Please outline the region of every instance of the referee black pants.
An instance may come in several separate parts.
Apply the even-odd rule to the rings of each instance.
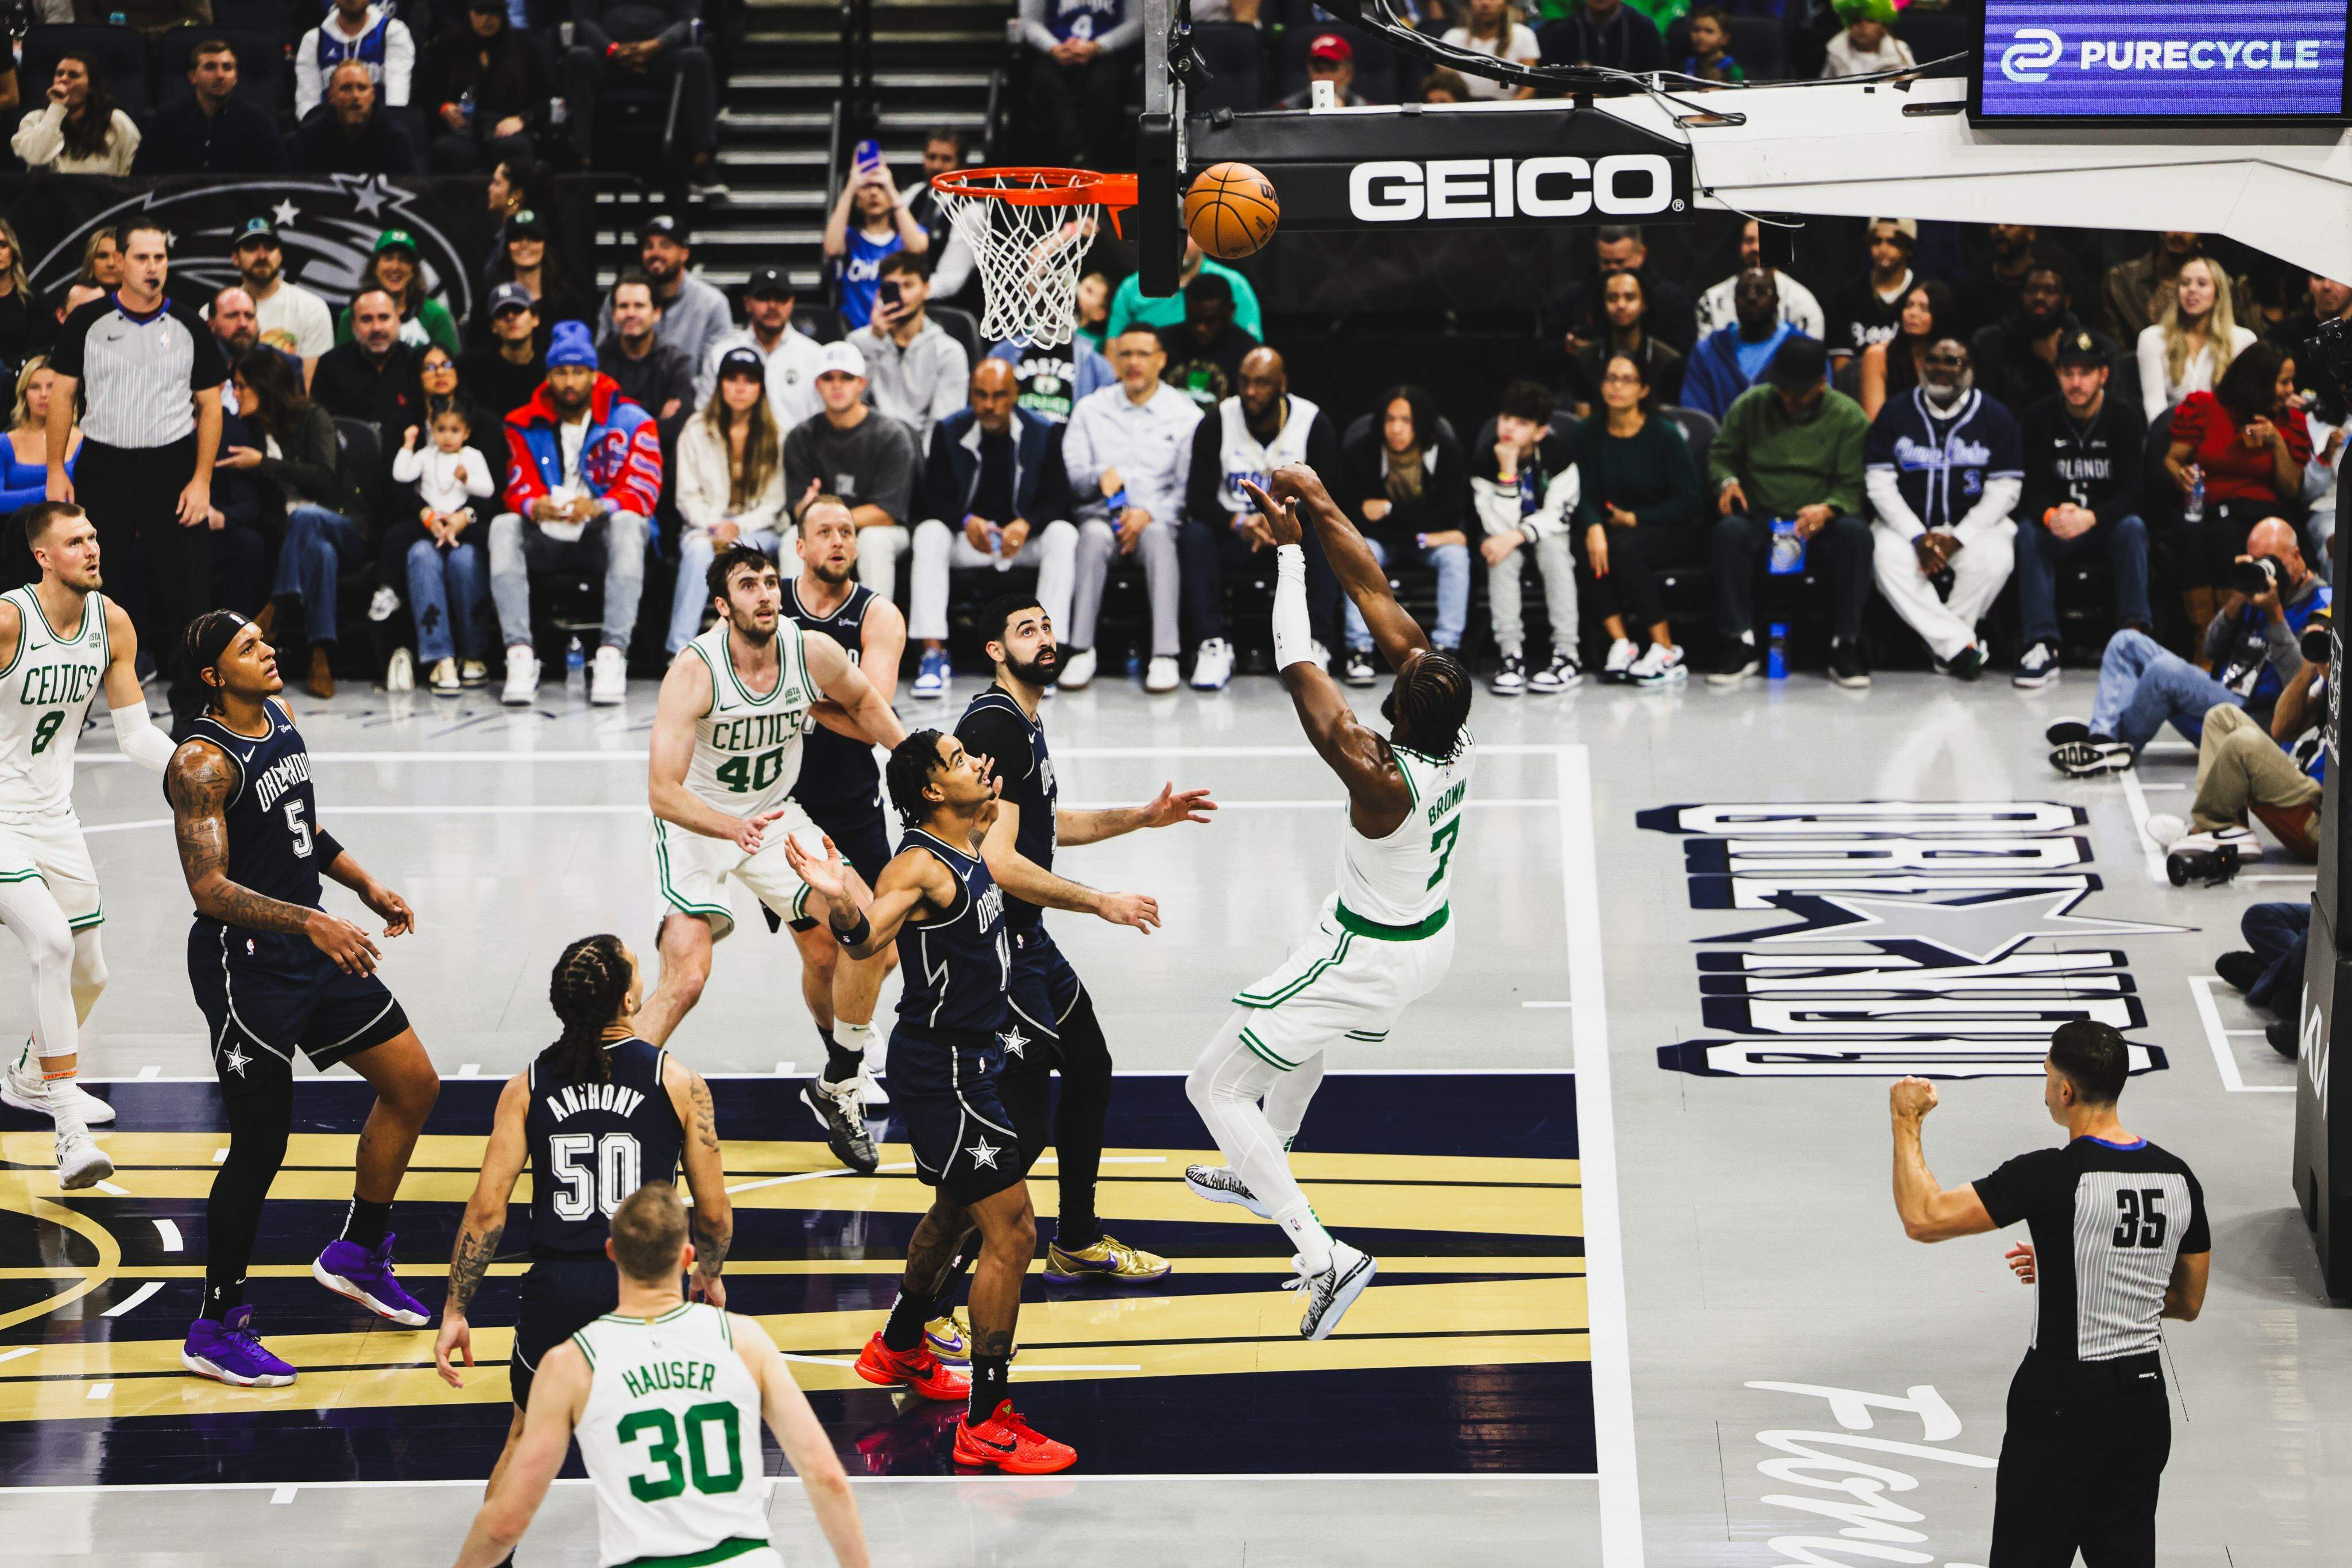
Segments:
[[[185,626],[214,605],[212,569],[213,534],[203,522],[184,528],[176,517],[179,496],[194,474],[196,441],[193,435],[163,447],[123,448],[85,439],[74,475],[77,501],[98,529],[106,589],[131,614],[142,643],[169,684],[174,719],[190,717],[203,707],[202,687],[186,666],[182,643]]]
[[[2158,1354],[2154,1354],[2077,1365],[2027,1357],[2013,1378],[2008,1399],[2008,1428],[1998,1462],[1995,1520],[1987,1568],[2070,1568],[2078,1551],[2088,1568],[2152,1568],[2156,1562],[2155,1526],[2160,1477],[2170,1448],[2169,1408]]]

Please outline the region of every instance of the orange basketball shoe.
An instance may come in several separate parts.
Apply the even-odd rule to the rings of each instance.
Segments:
[[[970,1379],[941,1364],[926,1343],[905,1354],[888,1349],[878,1331],[869,1339],[855,1364],[856,1374],[867,1382],[885,1386],[907,1386],[926,1399],[947,1402],[969,1397]]]
[[[956,1464],[969,1468],[993,1468],[1016,1476],[1056,1473],[1074,1465],[1077,1455],[1071,1447],[1047,1438],[1027,1425],[1007,1398],[1000,1401],[991,1416],[975,1427],[968,1416],[958,1425],[952,1454]]]

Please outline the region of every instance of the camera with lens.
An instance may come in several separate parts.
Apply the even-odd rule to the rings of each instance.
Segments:
[[[2299,640],[2301,654],[2306,663],[2326,666],[2332,663],[2332,616],[2329,609],[2324,607],[2315,612],[2305,626]]]
[[[2321,322],[2314,335],[2305,340],[2298,364],[2319,371],[2313,379],[2320,382],[2340,406],[2346,400],[2347,389],[2352,389],[2352,323],[2339,319]]]
[[[2283,560],[2275,556],[2266,555],[2233,562],[2230,570],[2230,586],[2239,592],[2249,595],[2258,595],[2276,589],[2285,580],[2287,574]]]

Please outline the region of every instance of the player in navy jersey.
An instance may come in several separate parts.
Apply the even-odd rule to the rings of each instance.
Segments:
[[[285,1385],[295,1369],[260,1346],[244,1286],[266,1194],[284,1160],[293,1113],[293,1058],[299,1051],[320,1069],[348,1061],[379,1096],[358,1141],[352,1202],[341,1236],[328,1244],[311,1268],[318,1281],[400,1324],[421,1327],[429,1314],[394,1278],[388,1218],[417,1136],[438,1094],[438,1077],[397,1000],[375,974],[378,949],[362,928],[321,909],[321,873],[352,890],[396,937],[414,929],[414,912],[346,852],[319,820],[307,749],[285,704],[275,654],[255,625],[231,612],[213,611],[191,622],[185,639],[186,666],[208,694],[208,707],[191,722],[165,775],[184,873],[197,910],[186,948],[192,988],[205,1015],[231,1139],[207,1202],[205,1302],[181,1354],[189,1371],[240,1385]]]
[[[891,702],[906,639],[906,621],[897,607],[856,581],[856,528],[845,507],[820,500],[803,513],[795,546],[803,570],[784,586],[783,613],[804,630],[824,632],[840,644],[886,704]],[[814,919],[791,922],[802,959],[803,998],[826,1051],[826,1067],[801,1095],[831,1135],[845,1119],[856,1120],[860,1089],[872,1076],[866,1059],[879,989],[896,959],[893,946],[867,960],[848,959]],[[870,887],[892,855],[874,749],[875,742],[835,704],[822,701],[810,710],[814,725],[805,732],[801,769],[792,795]]]
[[[634,1036],[631,1021],[644,998],[636,956],[617,936],[604,934],[573,941],[556,961],[549,991],[562,1034],[502,1089],[479,1176],[454,1246],[435,1363],[451,1387],[463,1385],[452,1357],[474,1365],[467,1310],[501,1246],[509,1200],[526,1163],[533,1174],[529,1226],[530,1269],[522,1278],[509,1377],[513,1411],[508,1440],[488,1482],[493,1490],[520,1438],[534,1375],[545,1354],[617,1305],[617,1280],[610,1259],[611,1217],[623,1201],[645,1184],[672,1185],[682,1162],[692,1191],[693,1298],[725,1306],[720,1275],[732,1238],[731,1205],[726,1194],[711,1092],[704,1080],[662,1049]]]
[[[1023,1278],[1034,1249],[1034,1220],[1013,1125],[1000,1096],[1011,964],[1003,897],[980,850],[998,809],[989,760],[933,728],[913,731],[889,754],[887,792],[908,828],[900,851],[870,890],[828,840],[822,861],[789,839],[786,852],[835,937],[856,957],[898,943],[903,985],[889,1051],[892,1103],[906,1124],[919,1178],[937,1194],[911,1238],[906,1271],[887,1325],[867,1343],[856,1366],[862,1379],[883,1385],[907,1385],[929,1400],[969,1400],[953,1445],[957,1464],[1027,1474],[1051,1473],[1075,1463],[1075,1450],[1035,1433],[1014,1411],[1007,1390]],[[971,1288],[971,1369],[969,1382],[940,1363],[925,1339],[926,1322],[945,1308],[958,1251],[975,1226],[982,1240]]]
[[[1206,820],[1215,807],[1205,789],[1176,792],[1171,783],[1143,807],[1105,810],[1061,809],[1054,765],[1039,717],[1040,705],[1060,665],[1055,629],[1033,593],[1000,594],[982,612],[982,632],[997,672],[995,683],[971,702],[956,731],[967,749],[994,758],[1001,804],[985,849],[992,874],[1004,890],[1013,946],[1012,1030],[1005,1035],[1006,1066],[1003,1093],[1019,1133],[1024,1170],[1051,1139],[1057,1152],[1058,1218],[1045,1271],[1047,1281],[1155,1281],[1171,1271],[1167,1260],[1106,1235],[1097,1216],[1096,1193],[1113,1074],[1111,1054],[1086,988],[1044,927],[1044,908],[1078,911],[1148,933],[1160,923],[1156,900],[1146,894],[1100,892],[1054,873],[1056,846],[1091,843],[1141,829]],[[1059,1109],[1052,1109],[1051,1073],[1063,1077]]]

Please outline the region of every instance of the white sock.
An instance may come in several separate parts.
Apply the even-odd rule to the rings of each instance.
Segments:
[[[863,1055],[867,1051],[872,1042],[874,1032],[871,1021],[856,1023],[837,1019],[835,1032],[835,1041],[843,1050]]]
[[[1331,1267],[1333,1241],[1304,1199],[1276,1212],[1275,1217],[1291,1240],[1295,1249],[1308,1273],[1318,1273]]]

